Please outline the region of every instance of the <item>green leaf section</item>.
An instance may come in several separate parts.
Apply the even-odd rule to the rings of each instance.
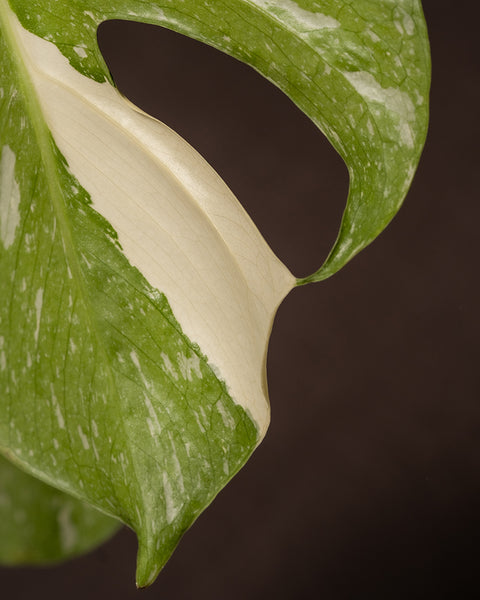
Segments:
[[[257,428],[243,409],[232,402],[224,384],[212,370],[206,357],[182,332],[164,295],[153,289],[123,255],[111,226],[92,208],[89,194],[78,184],[52,140],[26,72],[5,5],[0,4],[0,235],[0,276],[2,301],[0,305],[0,451],[41,480],[118,518],[135,530],[139,539],[137,579],[139,586],[152,582],[184,532],[248,458],[258,442]],[[89,542],[99,541],[96,533]]]
[[[350,178],[350,190],[338,237],[327,259],[316,273],[299,280],[299,284],[325,279],[340,269],[383,230],[401,206],[416,170],[427,131],[430,64],[428,38],[420,0],[231,0],[208,2],[193,0],[90,0],[86,2],[56,2],[56,11],[45,11],[45,1],[14,0],[13,4],[26,27],[55,43],[79,71],[98,81],[102,81],[109,76],[94,40],[97,24],[108,19],[135,20],[162,25],[211,45],[249,64],[284,91],[312,120],[324,133],[346,162]],[[79,48],[89,48],[88,52],[79,52]]]
[[[43,564],[47,562],[56,562],[85,552],[106,540],[117,531],[120,525],[117,521],[102,514],[80,501],[57,490],[26,474],[4,459],[0,458],[0,561],[4,564]]]

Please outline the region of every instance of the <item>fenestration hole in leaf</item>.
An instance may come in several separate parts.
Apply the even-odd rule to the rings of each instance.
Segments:
[[[304,276],[316,270],[326,257],[336,237],[348,192],[348,175],[344,163],[318,129],[283,93],[248,66],[206,45],[166,29],[152,25],[122,21],[108,21],[100,26],[98,36],[101,51],[119,89],[127,98],[146,112],[164,122],[190,143],[218,172],[236,195],[274,251],[296,276]]]

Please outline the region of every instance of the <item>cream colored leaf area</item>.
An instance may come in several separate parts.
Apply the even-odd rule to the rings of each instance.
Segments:
[[[47,124],[73,175],[91,196],[95,210],[110,222],[117,234],[125,256],[143,275],[152,286],[165,294],[185,334],[198,345],[227,387],[233,400],[245,409],[257,423],[261,440],[268,426],[270,415],[265,374],[265,356],[273,318],[278,305],[295,284],[295,278],[272,252],[255,226],[226,185],[201,156],[167,126],[148,116],[129,102],[110,84],[94,82],[73,69],[55,45],[25,30],[12,13],[12,24]],[[9,156],[7,150],[3,177],[8,185]],[[185,365],[186,377],[194,365]]]

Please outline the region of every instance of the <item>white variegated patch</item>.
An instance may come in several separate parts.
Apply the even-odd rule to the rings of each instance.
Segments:
[[[409,148],[413,148],[414,144],[414,125],[416,116],[414,104],[407,93],[399,89],[391,87],[387,88],[382,87],[371,73],[360,71],[355,72],[344,72],[343,74],[352,85],[358,93],[366,99],[377,103],[382,106],[395,115],[398,120],[398,129],[400,136],[400,141]]]
[[[4,145],[1,150],[0,161],[0,239],[5,249],[7,249],[13,244],[20,221],[19,204],[20,206],[20,189],[17,181],[15,177],[15,170],[16,158],[15,154],[8,145]]]
[[[271,14],[280,16],[283,22],[289,25],[294,29],[300,32],[307,33],[313,33],[325,29],[335,29],[340,27],[340,22],[334,18],[317,11],[310,11],[300,7],[298,3],[293,0],[254,0],[254,3],[260,7],[268,10]]]
[[[74,176],[90,195],[95,209],[110,222],[117,233],[123,250],[130,263],[138,268],[152,286],[165,294],[185,334],[196,343],[225,382],[234,401],[246,409],[258,425],[262,438],[268,425],[269,413],[265,376],[265,355],[273,317],[280,302],[295,284],[295,278],[275,256],[227,186],[200,156],[182,139],[163,124],[148,116],[125,100],[109,83],[98,84],[74,70],[55,45],[26,31],[12,13],[12,26],[47,123]],[[175,376],[189,378],[198,376],[199,366],[182,356],[172,363],[159,353],[158,361]],[[173,505],[166,508],[171,516],[174,512]]]

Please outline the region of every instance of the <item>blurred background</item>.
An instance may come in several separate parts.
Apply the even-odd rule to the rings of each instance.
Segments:
[[[280,308],[273,330],[268,361],[272,422],[266,438],[249,462],[185,536],[154,586],[138,593],[134,585],[136,539],[127,529],[90,555],[51,569],[0,569],[0,591],[4,598],[155,598],[168,600],[353,599],[480,598],[480,455],[478,226],[480,211],[478,187],[479,157],[480,55],[476,38],[480,9],[466,1],[423,0],[431,38],[433,66],[430,131],[422,161],[404,207],[381,237],[331,280],[292,291]],[[216,169],[238,197],[276,253],[300,277],[319,267],[335,239],[348,189],[347,169],[324,138],[285,96],[249,68],[208,47],[158,27],[112,21],[100,27],[100,45],[120,90],[142,109],[165,122],[190,142]]]

